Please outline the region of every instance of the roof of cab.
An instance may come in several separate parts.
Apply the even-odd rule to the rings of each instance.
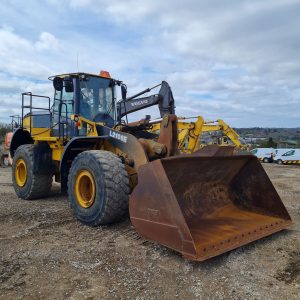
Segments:
[[[101,76],[98,74],[87,73],[81,72],[74,72],[76,73],[72,73],[60,74],[51,76],[47,79],[52,80],[56,77],[61,77],[63,78],[67,76],[77,76],[84,75],[96,77],[108,79],[111,79],[117,82],[118,83],[122,83],[122,81],[111,78],[106,77],[102,76]]]

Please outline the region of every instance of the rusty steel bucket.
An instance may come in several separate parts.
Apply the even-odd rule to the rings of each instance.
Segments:
[[[153,240],[179,252],[188,259],[202,261],[279,231],[288,227],[291,223],[291,219],[278,194],[257,158],[252,155],[235,155],[219,148],[210,148],[191,155],[181,155],[154,161],[139,168],[138,173],[138,184],[130,197],[129,207],[131,220],[138,233],[148,239]]]

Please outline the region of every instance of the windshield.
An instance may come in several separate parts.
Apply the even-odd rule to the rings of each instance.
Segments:
[[[289,156],[294,155],[295,151],[296,150],[293,150],[289,151],[283,154],[282,156]]]
[[[90,120],[94,120],[97,115],[105,113],[109,115],[114,119],[114,110],[113,88],[115,88],[111,86],[111,80],[109,79],[102,78],[90,76],[85,76],[84,78],[80,78],[80,93],[79,114],[86,118]]]

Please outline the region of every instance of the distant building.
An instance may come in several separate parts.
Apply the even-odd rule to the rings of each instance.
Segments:
[[[266,137],[241,137],[242,140],[247,143],[257,143],[255,142],[266,140]]]
[[[297,146],[297,142],[293,140],[287,140],[283,141],[278,141],[277,144],[277,148],[296,148]]]

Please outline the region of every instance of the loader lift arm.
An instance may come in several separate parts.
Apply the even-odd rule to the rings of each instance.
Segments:
[[[166,81],[162,81],[162,83],[151,88],[148,88],[141,92],[135,95],[128,98],[122,100],[117,103],[117,121],[121,123],[121,118],[131,113],[147,108],[151,106],[158,105],[160,112],[160,116],[162,117],[166,114],[175,114],[175,103],[171,89],[169,85]],[[159,93],[145,97],[139,98],[135,98],[142,95],[159,86],[161,86]]]

